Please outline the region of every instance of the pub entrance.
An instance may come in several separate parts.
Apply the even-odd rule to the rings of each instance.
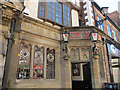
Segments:
[[[88,62],[86,63],[71,63],[71,68],[72,66],[71,70],[72,68],[72,89],[75,90],[75,88],[84,88],[82,89],[87,88],[91,90],[92,90],[91,74],[90,67],[90,63]]]

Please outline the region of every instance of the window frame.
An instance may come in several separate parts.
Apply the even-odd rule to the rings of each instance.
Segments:
[[[114,40],[117,41],[117,37],[116,32],[113,28],[112,32],[114,36]]]
[[[58,3],[62,4],[62,24],[58,22],[56,22],[56,1],[55,3],[55,20],[50,20],[52,19],[47,18],[47,15],[48,11],[47,13],[48,8],[46,7],[48,7],[48,3],[46,1],[45,4],[45,13],[44,11],[45,16],[43,17],[40,16],[40,4],[41,2],[39,0],[38,5],[38,16],[36,16],[40,19],[44,19],[42,20],[45,21],[52,23],[53,25],[57,25],[62,27],[66,26],[64,24],[64,6],[65,4],[68,8],[69,6],[69,13],[70,11],[69,16],[70,22],[70,26],[72,26],[72,22],[71,18],[72,20],[71,15],[71,9],[72,9],[71,5],[67,2],[61,2],[57,1]]]
[[[29,72],[29,77],[27,78],[20,78],[19,76],[20,70],[19,69],[20,63],[19,65],[20,60],[20,56],[19,55],[16,69],[16,80],[24,80],[28,79],[37,80],[45,80],[43,79],[48,80],[55,80],[56,78],[56,49],[52,48],[54,49],[50,49],[49,46],[48,48],[43,47],[45,46],[37,45],[38,44],[34,45],[34,48],[31,47],[33,47],[32,44],[25,43],[21,43],[21,46],[19,48],[19,54],[24,48],[25,50],[25,46],[29,47],[28,48],[29,53],[29,57],[25,60],[29,60],[29,70],[28,68]],[[34,74],[34,68],[35,62],[34,64],[35,60],[35,47],[37,47],[36,51],[38,48],[39,50],[43,55],[42,59],[43,57],[43,64],[42,62],[43,68],[44,69],[40,69],[43,71],[42,75],[43,73],[43,78],[40,77],[39,79],[39,77],[35,78],[34,77],[33,72]],[[51,52],[54,56],[53,69],[54,67],[54,75],[51,75],[55,77],[53,78],[47,78],[47,60],[48,62],[47,55],[47,49],[49,48],[50,50],[50,54]]]
[[[119,41],[120,43],[120,34],[118,34]]]
[[[90,59],[90,47],[74,47],[70,48],[70,60],[71,62],[78,61],[89,61]],[[88,55],[88,58],[84,59],[82,58],[83,56],[82,55],[84,54],[85,56],[85,53],[88,53],[86,55]],[[78,54],[78,59],[75,59],[74,58],[75,53],[77,55]],[[83,54],[82,50],[82,49],[86,50],[84,52]],[[75,57],[77,58],[77,56]],[[78,49],[78,52],[77,51]]]
[[[112,34],[110,25],[106,24],[107,25],[108,35],[108,36],[112,38]],[[108,29],[110,28],[110,30]],[[108,27],[109,25],[109,28]]]
[[[33,72],[32,70],[33,73],[32,78],[35,79],[43,79],[46,77],[44,77],[45,71],[45,67],[44,69],[45,63],[45,57],[44,53],[45,51],[43,46],[41,47],[40,47],[37,45],[35,45],[34,48],[34,54],[33,52],[34,56],[33,63],[32,62],[33,66],[32,69],[33,67]],[[38,50],[41,54],[43,54],[42,60],[43,58],[43,64],[42,62],[43,66],[43,69],[40,70],[44,73],[43,74],[43,78],[42,77],[42,76],[40,77],[35,78],[34,75],[36,69],[34,69],[35,63],[35,54]],[[41,61],[41,60],[42,59],[38,60]],[[38,66],[40,66],[39,63]],[[42,51],[43,49],[43,53]],[[38,68],[38,70],[39,70],[39,69]],[[39,72],[38,71],[38,73],[39,73]]]
[[[98,23],[96,24],[98,24],[98,28],[102,30],[103,31],[104,31],[103,21],[101,25]],[[103,19],[98,15],[97,16],[97,20],[98,22]],[[102,26],[102,29],[101,28]]]

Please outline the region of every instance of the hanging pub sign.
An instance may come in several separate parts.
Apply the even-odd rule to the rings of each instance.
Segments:
[[[68,38],[73,39],[91,39],[90,32],[91,31],[81,31],[77,32],[70,32],[70,37]],[[100,37],[102,36],[98,35],[98,40],[102,40],[101,39]]]
[[[113,54],[112,55],[120,57],[120,50],[117,48],[112,44],[107,43],[107,45],[109,53]]]
[[[111,45],[111,49],[112,53],[116,54],[114,53],[116,53],[116,48],[112,43]]]

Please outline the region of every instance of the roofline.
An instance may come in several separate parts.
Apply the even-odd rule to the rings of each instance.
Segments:
[[[119,29],[118,25],[116,25],[112,19],[107,15],[107,17],[108,21],[112,23],[116,29],[117,28],[120,32],[120,27]],[[94,5],[101,13],[101,8],[95,1],[90,3],[94,4]]]

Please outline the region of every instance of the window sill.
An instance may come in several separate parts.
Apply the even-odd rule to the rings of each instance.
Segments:
[[[48,19],[49,18],[42,17],[38,17],[38,19],[43,19],[44,22],[49,22],[53,24],[53,25],[57,25],[61,27],[65,27],[65,26],[61,24],[56,22],[56,21]]]
[[[40,82],[46,81],[44,82],[49,81],[55,81],[57,79],[16,79],[16,83],[27,82],[25,83],[30,82],[34,81],[32,82],[36,81],[34,82],[39,81],[39,82],[42,81]]]

